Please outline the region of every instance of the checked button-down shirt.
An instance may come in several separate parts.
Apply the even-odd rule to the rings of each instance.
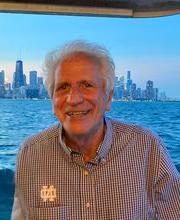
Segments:
[[[24,143],[19,152],[17,160],[16,179],[16,193],[12,215],[12,219],[49,220],[134,220],[150,220],[154,219],[173,220],[180,220],[180,177],[167,152],[160,139],[149,131],[138,126],[125,124],[111,119],[106,119],[106,131],[104,139],[99,148],[96,157],[91,161],[85,164],[81,154],[73,151],[63,143],[63,130],[61,125],[53,127],[29,139]]]

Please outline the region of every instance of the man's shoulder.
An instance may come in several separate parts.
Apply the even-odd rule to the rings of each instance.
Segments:
[[[46,145],[51,142],[51,143],[55,141],[58,137],[59,132],[59,128],[58,124],[56,125],[54,125],[46,129],[31,136],[26,139],[25,140],[22,144],[20,150],[28,148],[28,149],[33,148],[36,146],[43,145],[45,146]]]
[[[118,133],[120,135],[130,135],[136,137],[147,138],[156,141],[161,141],[159,136],[153,131],[148,128],[143,127],[145,126],[129,123],[123,122],[115,119],[111,119],[111,120],[113,131],[118,137]]]
[[[160,137],[153,131],[140,125],[125,123],[127,122],[122,122],[112,119],[111,124],[112,122],[112,131],[113,143],[115,147],[116,154],[122,150],[122,149],[126,149],[132,151],[132,154],[137,155],[145,155],[147,152],[148,154],[153,153],[158,158],[162,149],[166,149],[164,143]]]

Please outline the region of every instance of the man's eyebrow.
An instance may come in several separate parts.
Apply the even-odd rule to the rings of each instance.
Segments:
[[[69,85],[71,84],[65,81],[63,82],[61,82],[55,83],[55,87],[58,87],[64,85]]]
[[[55,88],[57,88],[65,85],[69,86],[72,84],[70,82],[66,81],[61,81],[63,82],[59,82],[55,83]],[[77,84],[80,84],[87,83],[91,84],[95,86],[96,84],[94,81],[90,80],[84,80],[86,79],[78,81],[77,80]]]
[[[91,80],[81,80],[77,83],[89,83],[95,85],[96,83]]]

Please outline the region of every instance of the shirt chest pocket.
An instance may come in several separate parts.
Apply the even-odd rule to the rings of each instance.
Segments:
[[[68,207],[62,206],[58,206],[60,207],[49,207],[39,208],[31,207],[29,208],[28,217],[27,219],[30,220],[52,220],[50,219],[57,220],[66,220],[70,219],[70,215]]]

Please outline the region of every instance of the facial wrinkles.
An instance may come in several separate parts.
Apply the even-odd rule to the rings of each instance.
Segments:
[[[85,114],[89,113],[92,108],[91,103],[87,100],[87,96],[86,96],[83,94],[72,94],[73,92],[72,93],[67,95],[65,102],[65,111],[69,116],[82,115],[87,115]]]
[[[73,88],[72,90],[67,93],[67,94],[59,96],[57,95],[54,100],[57,108],[61,109],[64,114],[70,116],[75,116],[86,115],[91,109],[92,108],[90,104],[86,99],[87,99],[87,97],[85,98],[83,94],[82,95],[79,91],[75,93]]]
[[[70,112],[70,115],[74,115],[83,114],[87,111],[92,108],[96,108],[95,104],[96,105],[98,105],[98,102],[99,98],[103,99],[103,102],[106,102],[107,96],[103,91],[105,91],[105,80],[103,76],[99,75],[100,70],[100,66],[98,65],[94,65],[94,62],[92,62],[92,60],[88,60],[85,58],[81,59],[76,57],[74,58],[69,60],[65,60],[58,68],[56,73],[56,82],[66,82],[71,85],[70,86],[70,90],[68,94],[65,94],[55,95],[55,104],[56,104],[62,108],[60,109],[64,111],[62,112]],[[87,93],[82,91],[82,93],[81,94],[81,89],[79,87],[79,81],[76,79],[84,80],[94,79],[92,80],[94,81],[95,79],[95,83],[98,90],[94,89],[94,93],[91,92]],[[86,74],[86,72],[95,72],[97,73],[96,77],[91,78],[89,74]],[[67,97],[71,100],[70,102],[67,102]],[[58,74],[60,73],[63,68],[63,74]],[[77,79],[73,76],[75,76],[75,72],[77,76]],[[76,101],[72,103],[72,98]],[[98,112],[93,112],[93,114],[98,114]],[[93,65],[89,65],[90,61]],[[81,77],[79,79],[78,76],[79,76]],[[88,66],[88,70],[86,67]],[[87,62],[87,66],[86,65]]]

